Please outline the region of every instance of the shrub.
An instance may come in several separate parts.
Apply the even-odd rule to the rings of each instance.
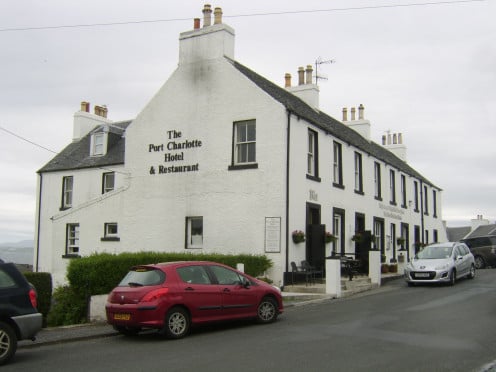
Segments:
[[[47,323],[47,317],[50,310],[51,303],[52,299],[52,278],[50,273],[36,272],[24,272],[24,275],[29,282],[36,288],[38,301],[38,310],[43,316],[43,327],[46,327]]]
[[[60,326],[65,325],[78,324],[86,322],[87,314],[87,297],[79,293],[69,286],[56,287],[53,296],[53,300],[51,310],[48,315],[47,322],[49,326]]]

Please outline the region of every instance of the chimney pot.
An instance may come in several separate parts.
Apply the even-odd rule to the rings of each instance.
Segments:
[[[303,67],[299,67],[298,72],[298,85],[304,85],[304,76],[305,72]]]
[[[90,103],[85,101],[82,101],[81,104],[81,111],[85,112],[89,112],[90,108]]]
[[[382,145],[385,146],[386,144],[386,135],[383,135],[382,138]]]
[[[222,24],[222,9],[220,7],[216,7],[214,11],[214,24]]]
[[[348,114],[347,109],[345,106],[342,110],[342,119],[343,121],[347,121],[348,119]]]
[[[203,11],[204,19],[203,27],[206,27],[211,25],[211,12],[212,14],[211,5],[209,4],[205,4],[204,7]]]
[[[195,18],[194,21],[194,29],[196,30],[200,28],[200,18]]]
[[[360,104],[358,109],[359,113],[359,120],[363,120],[364,118],[364,106],[361,104]]]
[[[352,121],[356,120],[356,109],[357,108],[353,107],[351,109],[351,119]]]
[[[312,84],[313,76],[312,78],[313,69],[311,65],[307,65],[306,70],[306,84]]]
[[[291,87],[291,74],[287,73],[285,75],[285,88],[287,88]]]

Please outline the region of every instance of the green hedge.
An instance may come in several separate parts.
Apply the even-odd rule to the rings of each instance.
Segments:
[[[78,259],[71,260],[67,272],[67,277],[71,287],[76,291],[89,296],[109,293],[122,279],[132,266],[142,264],[146,264],[175,261],[212,261],[222,263],[235,268],[238,263],[243,263],[245,268],[246,273],[255,277],[261,275],[272,266],[272,261],[264,255],[232,255],[210,254],[174,253],[143,252],[136,253],[123,253],[118,255],[103,253],[98,253]]]
[[[31,284],[35,287],[37,292],[38,306],[38,310],[43,316],[43,326],[46,327],[47,323],[47,317],[50,310],[52,298],[52,278],[50,273],[38,272],[24,272],[23,274]]]

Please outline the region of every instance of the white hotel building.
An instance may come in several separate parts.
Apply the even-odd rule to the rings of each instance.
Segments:
[[[216,7],[212,23],[210,6],[205,6],[203,28],[197,18],[193,30],[181,33],[178,68],[134,120],[115,122],[107,119],[107,108],[96,106],[94,115],[85,101],[74,115],[74,140],[59,154],[39,170],[36,231],[35,270],[51,272],[56,284],[63,284],[68,261],[97,252],[117,253],[143,251],[265,254],[275,263],[267,274],[277,284],[282,284],[285,272],[291,271],[290,263],[305,260],[322,267],[325,257],[334,253],[364,257],[369,245],[352,241],[355,232],[364,232],[385,255],[387,262],[413,255],[415,242],[446,241],[446,232],[442,221],[441,190],[407,164],[401,135],[384,136],[382,145],[370,141],[370,121],[364,119],[363,107],[348,112],[344,108],[342,122],[319,110],[319,88],[313,83],[311,66],[298,72],[298,85],[291,86],[290,76],[286,75],[286,87],[277,86],[234,59],[234,30],[221,22],[221,10]],[[293,242],[292,233],[295,229],[305,232],[306,241],[298,244]],[[324,243],[325,231],[338,237],[334,243]]]

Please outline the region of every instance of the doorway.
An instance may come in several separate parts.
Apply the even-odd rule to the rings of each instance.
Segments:
[[[323,269],[325,262],[325,225],[321,225],[321,208],[319,204],[307,203],[306,210],[306,254],[305,256],[307,261],[313,266],[319,269]]]

